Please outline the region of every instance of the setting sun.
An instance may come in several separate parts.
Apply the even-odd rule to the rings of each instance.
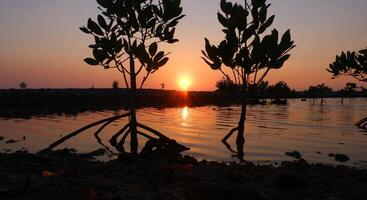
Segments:
[[[187,77],[181,77],[179,80],[179,86],[182,90],[187,91],[191,85],[192,83],[191,79]]]

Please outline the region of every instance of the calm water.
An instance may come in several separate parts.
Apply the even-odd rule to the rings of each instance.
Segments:
[[[303,157],[310,162],[320,162],[330,164],[335,164],[332,158],[327,157],[329,153],[342,153],[347,155],[352,159],[346,165],[367,166],[367,132],[352,125],[367,115],[367,99],[345,100],[343,105],[339,99],[328,99],[326,104],[321,105],[319,100],[314,104],[296,99],[290,100],[287,106],[265,105],[249,106],[248,117],[246,128],[245,159],[261,163],[271,161],[292,160],[283,154],[284,152],[297,150],[302,153]],[[236,161],[235,157],[225,147],[220,141],[229,130],[236,125],[239,118],[240,108],[236,106],[228,107],[207,106],[194,108],[171,108],[163,109],[147,108],[139,110],[138,119],[145,124],[154,128],[192,149],[186,153],[201,159],[221,161]],[[0,136],[6,137],[0,144],[0,150],[18,150],[24,147],[28,150],[33,152],[43,148],[63,135],[90,123],[125,111],[121,110],[116,112],[110,111],[102,112],[84,113],[74,116],[57,116],[39,117],[27,120],[12,119],[8,120],[0,120]],[[93,135],[95,130],[90,130],[64,144],[60,148],[67,147],[76,149],[81,152],[88,152],[100,148]],[[101,135],[106,144],[113,133],[117,132],[126,121],[122,120],[116,122]],[[6,144],[5,141],[11,139],[22,140],[15,144]],[[232,138],[229,143],[236,145]],[[24,135],[27,140],[23,140]]]

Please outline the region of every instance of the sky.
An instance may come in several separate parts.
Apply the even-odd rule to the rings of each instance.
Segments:
[[[124,83],[121,74],[114,70],[105,70],[100,67],[89,66],[83,62],[83,58],[90,57],[91,53],[88,46],[92,41],[91,37],[81,32],[78,28],[86,23],[88,18],[95,18],[99,13],[95,0],[0,0],[0,88],[17,88],[20,82],[27,82],[29,88],[89,88],[93,86],[97,88],[110,88],[114,80]],[[269,12],[277,16],[272,27],[277,29],[281,32],[291,29],[292,37],[297,46],[292,52],[292,56],[280,70],[271,71],[267,79],[271,83],[286,81],[292,89],[303,90],[314,84],[325,83],[335,89],[340,89],[349,81],[355,81],[349,78],[331,79],[331,75],[326,71],[327,67],[341,51],[358,50],[367,47],[367,28],[366,24],[367,14],[367,0],[268,0],[272,5]],[[219,8],[219,0],[182,0],[185,17],[178,26],[176,37],[181,41],[169,46],[164,50],[171,51],[170,61],[147,81],[146,88],[161,88],[160,83],[165,83],[166,89],[180,89],[179,82],[183,79],[189,79],[191,83],[189,90],[215,90],[215,83],[223,76],[217,71],[211,70],[201,59],[200,50],[204,48],[204,36],[216,43],[223,37],[219,23],[216,16]]]

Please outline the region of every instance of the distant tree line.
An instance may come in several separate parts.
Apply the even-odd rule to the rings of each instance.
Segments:
[[[274,84],[271,84],[267,81],[263,81],[255,88],[250,87],[253,91],[249,97],[261,99],[265,98],[274,99],[297,98],[314,98],[337,97],[343,98],[356,97],[362,97],[367,96],[367,88],[360,86],[360,87],[355,83],[348,82],[343,89],[337,91],[333,91],[333,89],[323,83],[315,85],[311,85],[307,90],[301,91],[297,91],[290,88],[286,82],[280,81]],[[230,80],[225,78],[220,79],[222,80],[217,81],[216,86],[216,92],[220,94],[230,94],[235,95],[242,90],[239,86]]]

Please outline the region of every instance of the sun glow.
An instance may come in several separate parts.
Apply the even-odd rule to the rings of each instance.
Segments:
[[[180,87],[183,91],[187,91],[191,85],[192,82],[190,78],[186,77],[181,77],[179,80],[179,85]]]

